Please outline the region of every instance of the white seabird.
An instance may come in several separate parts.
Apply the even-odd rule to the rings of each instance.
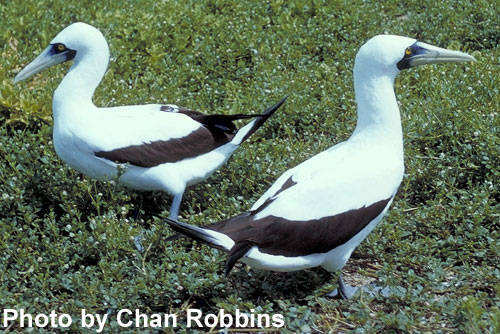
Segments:
[[[54,118],[53,141],[58,156],[73,168],[91,177],[99,179],[111,179],[117,176],[117,166],[121,164],[127,167],[118,180],[125,185],[138,190],[163,190],[174,196],[169,215],[170,219],[177,219],[181,201],[185,188],[203,181],[226,162],[241,143],[257,130],[281,105],[285,99],[264,111],[262,115],[206,115],[173,105],[153,104],[99,108],[94,105],[92,99],[95,90],[102,79],[108,66],[109,50],[107,42],[99,30],[85,23],[74,23],[61,31],[41,54],[14,77],[14,83],[24,80],[48,67],[71,60],[75,61],[54,93],[53,100],[53,114]],[[256,118],[238,131],[232,121],[246,118]]]
[[[354,250],[375,227],[386,213],[402,181],[404,169],[403,140],[399,109],[394,91],[394,79],[400,71],[417,65],[469,61],[476,61],[473,57],[459,51],[451,51],[420,42],[410,38],[388,35],[379,35],[371,39],[362,46],[356,56],[354,68],[354,85],[356,96],[358,118],[356,128],[348,140],[340,143],[285,172],[247,212],[203,228],[174,221],[168,222],[175,231],[230,253],[224,270],[228,274],[238,259],[254,268],[276,271],[293,271],[320,266],[331,272],[340,270],[346,263]],[[345,285],[339,275],[339,296],[345,298],[350,297],[355,289]]]

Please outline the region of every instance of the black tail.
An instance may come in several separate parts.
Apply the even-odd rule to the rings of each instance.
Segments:
[[[286,99],[286,97],[275,105],[267,109],[261,114],[242,114],[224,115],[218,114],[206,115],[198,112],[188,111],[184,111],[183,113],[203,124],[209,129],[217,129],[229,134],[235,134],[239,131],[233,121],[244,119],[255,118],[257,119],[251,124],[253,124],[244,137],[238,144],[245,140],[259,127],[283,104]]]
[[[167,218],[166,217],[166,221],[173,230],[177,232],[194,240],[204,243],[208,244],[213,247],[226,251],[228,251],[220,246],[212,236],[206,232],[203,228],[196,226],[184,223]],[[174,240],[178,238],[174,235],[166,240]]]
[[[240,143],[244,141],[254,133],[271,115],[286,101],[287,97],[287,96],[283,97],[279,102],[272,106],[268,108],[254,121],[253,126],[249,129],[240,142]]]
[[[236,262],[246,254],[253,246],[251,242],[247,240],[240,242],[236,242],[230,250],[222,246],[218,240],[207,232],[204,228],[176,221],[166,218],[167,222],[171,228],[182,235],[203,243],[205,243],[212,247],[228,252],[228,258],[225,265],[224,271],[226,276],[230,273]],[[179,234],[177,234],[167,239],[168,240],[174,240],[178,238]],[[237,219],[242,216],[235,216],[233,219]],[[225,221],[221,223],[228,222]],[[213,226],[218,224],[214,224]]]

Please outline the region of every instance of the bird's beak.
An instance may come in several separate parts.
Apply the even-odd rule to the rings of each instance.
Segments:
[[[53,45],[49,45],[42,53],[23,69],[17,74],[13,81],[15,85],[15,83],[25,80],[43,70],[47,68],[63,62],[68,60],[68,53],[66,52],[55,53],[54,50]]]
[[[411,52],[411,54],[406,54],[404,58],[398,63],[398,67],[400,70],[409,68],[420,65],[442,63],[454,63],[471,61],[475,62],[477,60],[472,56],[459,51],[454,51],[445,49],[421,42],[416,42],[408,48]]]

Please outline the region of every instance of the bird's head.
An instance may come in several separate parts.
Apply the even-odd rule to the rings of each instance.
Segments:
[[[91,53],[100,55],[94,59],[105,62],[107,66],[109,55],[109,50],[107,42],[101,32],[97,29],[85,23],[78,22],[70,25],[56,35],[47,48],[36,58],[22,70],[18,73],[14,79],[14,83],[24,80],[49,67],[68,61],[73,60],[77,62],[82,59],[85,55]]]
[[[419,65],[439,63],[454,63],[468,61],[476,61],[474,57],[462,52],[449,50],[427,44],[410,38],[392,35],[378,35],[367,41],[360,49],[357,54],[355,62],[357,67],[364,72],[368,71],[384,73],[391,73],[395,77],[399,71]]]

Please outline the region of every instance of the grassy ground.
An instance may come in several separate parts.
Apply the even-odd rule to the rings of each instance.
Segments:
[[[283,314],[285,325],[280,332],[333,333],[500,333],[500,185],[500,128],[499,63],[500,15],[496,1],[409,1],[386,3],[378,1],[156,1],[35,1],[4,1],[0,3],[0,261],[0,304],[3,308],[24,309],[31,314],[56,312],[74,315],[74,324],[66,331],[86,333],[77,321],[80,310],[115,315],[120,308],[139,309],[144,313],[179,313],[179,329],[123,329],[113,320],[106,325],[104,333],[196,332],[186,328],[182,316],[188,308],[201,308],[206,315],[220,310]],[[262,110],[287,94],[288,102],[224,167],[206,182],[187,190],[181,210],[182,219],[197,224],[210,223],[246,210],[282,172],[350,135],[356,120],[351,70],[358,46],[375,34],[388,33],[410,36],[435,45],[463,50],[476,56],[478,63],[421,67],[400,74],[395,87],[401,104],[405,144],[406,176],[389,214],[371,236],[358,248],[344,271],[347,280],[359,283],[375,278],[395,289],[388,299],[363,295],[348,301],[330,300],[323,295],[336,287],[335,276],[318,269],[286,274],[256,271],[240,264],[227,279],[221,273],[225,254],[194,243],[164,241],[171,233],[163,221],[171,198],[166,195],[128,191],[112,182],[95,182],[75,172],[57,158],[51,142],[51,95],[68,67],[53,68],[16,87],[11,84],[15,74],[41,51],[58,31],[74,21],[85,21],[99,28],[109,41],[112,55],[111,66],[96,94],[95,103],[100,106],[169,102],[208,112],[237,113]],[[131,237],[144,232],[145,253],[136,252]],[[24,332],[17,322],[9,322],[5,332]],[[141,208],[140,220],[130,219],[136,208]],[[36,333],[53,333],[48,327]]]

